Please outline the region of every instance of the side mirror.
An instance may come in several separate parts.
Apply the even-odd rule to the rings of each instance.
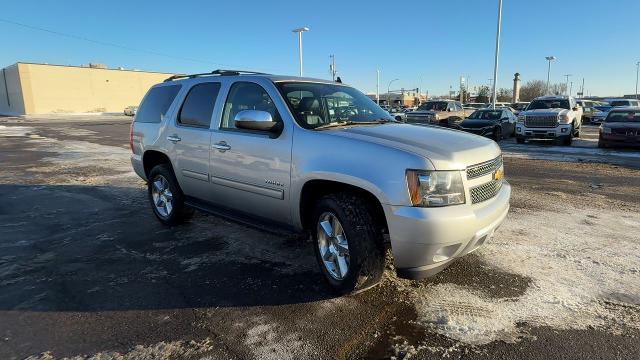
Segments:
[[[451,109],[449,108],[448,107],[447,112],[451,112]]]
[[[234,118],[234,121],[236,128],[262,131],[278,131],[281,127],[281,122],[274,121],[270,113],[265,111],[255,110],[245,110],[238,112]]]

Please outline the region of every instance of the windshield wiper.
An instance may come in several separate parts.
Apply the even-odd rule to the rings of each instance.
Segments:
[[[314,130],[321,129],[344,126],[359,125],[365,125],[380,124],[390,122],[398,122],[394,120],[382,118],[372,121],[352,121],[348,120],[329,123],[314,128]]]

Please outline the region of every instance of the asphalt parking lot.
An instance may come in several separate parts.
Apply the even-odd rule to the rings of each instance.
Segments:
[[[597,127],[588,127],[571,148],[540,142],[519,145],[512,139],[502,142],[506,176],[513,186],[512,209],[506,221],[490,243],[433,278],[417,282],[398,279],[388,270],[380,287],[353,296],[335,297],[324,286],[307,239],[266,232],[204,214],[197,214],[189,224],[171,228],[160,226],[147,204],[145,183],[132,172],[129,162],[128,135],[130,118],[116,116],[58,117],[46,118],[0,118],[0,359],[98,358],[103,359],[179,358],[196,359],[245,358],[268,359],[431,358],[500,359],[526,358],[615,359],[639,358],[640,338],[640,151],[597,149]]]

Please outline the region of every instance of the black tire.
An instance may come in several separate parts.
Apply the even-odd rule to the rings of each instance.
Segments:
[[[171,226],[185,222],[192,216],[194,212],[193,208],[186,206],[184,202],[184,195],[179,185],[171,167],[169,164],[161,164],[154,167],[150,172],[148,178],[148,198],[152,209],[159,221],[165,225]],[[162,178],[166,179],[172,198],[171,202],[172,208],[168,214],[162,214],[158,208],[154,203],[153,194],[153,189],[154,183]]]
[[[598,143],[598,148],[607,148],[608,146],[601,140],[599,140]]]
[[[578,127],[577,129],[576,127],[572,135],[577,138],[580,138],[581,132],[581,127]]]
[[[516,142],[519,144],[524,144],[525,142],[525,138],[523,137],[516,137]]]
[[[497,127],[494,129],[494,133],[493,135],[494,141],[499,142],[501,139],[502,141],[502,129],[501,127]]]
[[[364,200],[353,194],[347,192],[330,194],[320,199],[315,206],[311,223],[312,243],[318,264],[325,279],[332,291],[341,294],[345,294],[359,292],[375,286],[380,280],[384,271],[385,253],[384,241],[381,232],[376,230],[374,219]],[[348,270],[342,279],[338,279],[331,274],[324,262],[319,245],[319,225],[321,218],[328,213],[334,215],[342,226],[348,244],[349,258]]]

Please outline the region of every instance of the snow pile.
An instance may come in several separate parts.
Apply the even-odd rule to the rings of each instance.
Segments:
[[[486,263],[512,273],[530,277],[533,282],[524,295],[518,298],[495,299],[478,290],[452,284],[433,285],[419,290],[414,294],[419,323],[436,332],[469,344],[484,344],[498,340],[513,342],[525,334],[519,324],[524,323],[535,326],[548,326],[560,329],[584,329],[592,327],[616,333],[623,331],[625,327],[640,328],[640,217],[633,213],[601,210],[584,210],[566,207],[550,212],[536,212],[514,209],[491,242],[477,252]]]

